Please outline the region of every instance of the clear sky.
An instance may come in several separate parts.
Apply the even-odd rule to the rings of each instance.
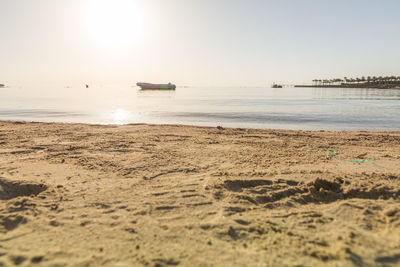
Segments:
[[[288,83],[309,81],[315,78],[336,78],[360,76],[400,75],[400,1],[395,0],[170,0],[0,0],[0,83],[16,84],[35,83],[134,83],[138,81],[157,82],[172,82],[183,85],[214,85],[223,86],[236,85],[267,86],[274,81]]]

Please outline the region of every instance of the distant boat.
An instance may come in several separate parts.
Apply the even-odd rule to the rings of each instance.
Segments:
[[[282,85],[279,85],[274,83],[272,86],[272,88],[282,88]]]
[[[174,90],[176,89],[176,85],[170,83],[166,84],[158,84],[144,83],[140,83],[140,82],[136,84],[137,86],[141,87],[142,90]]]
[[[0,84],[0,88],[2,88],[6,86],[4,84]]]

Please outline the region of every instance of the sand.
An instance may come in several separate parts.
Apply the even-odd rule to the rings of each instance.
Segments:
[[[47,123],[0,122],[0,266],[289,266],[400,266],[400,132],[327,132],[215,128],[161,125],[131,125],[115,126]],[[311,148],[332,148],[339,153],[329,159],[325,150],[308,150]],[[347,160],[367,160],[362,163]]]

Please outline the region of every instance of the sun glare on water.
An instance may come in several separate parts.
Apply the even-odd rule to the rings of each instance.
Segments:
[[[88,0],[87,5],[87,17],[86,15],[88,31],[92,38],[99,44],[112,48],[119,48],[123,46],[130,46],[137,40],[143,27],[140,11],[136,1],[128,0]]]
[[[125,110],[121,109],[116,109],[112,114],[113,122],[116,124],[121,124],[128,118],[129,114],[129,112]]]

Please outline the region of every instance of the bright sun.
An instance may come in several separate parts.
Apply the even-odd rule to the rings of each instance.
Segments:
[[[89,34],[97,42],[112,48],[118,48],[125,46],[132,45],[133,43],[138,37],[142,29],[140,13],[138,9],[136,1],[128,0],[88,0],[87,13],[87,22]]]

